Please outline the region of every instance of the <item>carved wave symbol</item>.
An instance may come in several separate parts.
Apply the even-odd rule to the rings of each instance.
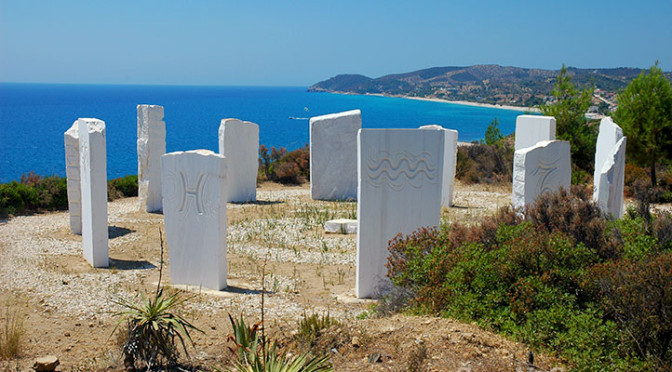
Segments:
[[[396,190],[401,190],[407,183],[415,188],[420,188],[426,183],[435,184],[437,181],[437,167],[432,160],[432,155],[427,152],[416,154],[405,152],[399,153],[392,156],[386,152],[380,152],[376,158],[370,158],[368,164],[368,182],[375,187],[379,187],[383,185],[387,185]]]
[[[537,191],[537,196],[547,192],[552,192],[557,190],[559,182],[557,179],[558,173],[558,162],[561,160],[558,158],[553,161],[549,162],[540,161],[532,174],[533,176],[538,177],[538,179],[536,187]]]

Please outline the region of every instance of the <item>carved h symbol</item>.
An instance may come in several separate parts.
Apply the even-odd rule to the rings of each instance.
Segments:
[[[178,211],[181,213],[185,212],[185,207],[187,203],[187,198],[192,196],[195,200],[196,208],[198,215],[203,215],[205,211],[203,197],[203,193],[207,179],[207,174],[201,174],[198,179],[197,184],[195,188],[189,188],[189,184],[186,177],[183,172],[180,172],[180,176],[182,183],[182,188],[184,191],[181,204]]]

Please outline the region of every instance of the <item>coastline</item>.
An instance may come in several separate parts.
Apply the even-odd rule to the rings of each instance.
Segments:
[[[535,107],[527,107],[481,103],[465,101],[453,101],[436,98],[416,97],[400,95],[392,95],[377,93],[368,93],[362,94],[347,92],[338,92],[322,91],[324,92],[334,94],[353,95],[374,96],[394,98],[400,98],[414,100],[434,102],[453,104],[468,106],[490,108],[514,111],[525,112],[540,113],[539,109]]]

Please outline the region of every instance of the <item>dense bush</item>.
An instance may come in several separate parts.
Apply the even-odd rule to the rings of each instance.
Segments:
[[[556,354],[580,370],[666,370],[672,361],[670,350],[672,334],[672,217],[668,214],[655,215],[649,223],[633,210],[622,220],[608,220],[593,203],[587,189],[574,187],[571,193],[564,191],[545,195],[526,210],[524,219],[507,208],[471,227],[458,224],[431,229],[421,229],[407,236],[397,236],[389,245],[388,275],[394,284],[414,294],[408,309],[415,312],[440,314],[467,321],[476,321],[489,328],[511,335],[521,341]]]
[[[467,146],[459,146],[457,153],[456,177],[463,182],[468,183],[482,183],[495,184],[510,183],[512,179],[513,147],[504,141],[491,145],[475,143]]]
[[[126,197],[131,197],[138,196],[138,175],[129,175],[114,179],[108,181],[108,200],[111,201],[119,198]]]
[[[258,175],[259,181],[269,181],[278,182],[284,184],[301,184],[310,178],[310,162],[309,158],[310,152],[307,143],[305,146],[296,150],[289,152],[284,148],[277,149],[273,146],[270,150],[263,145],[260,146],[259,153],[259,170]]]
[[[46,211],[63,210],[68,209],[67,190],[67,179],[56,176],[42,177],[31,172],[21,176],[20,182],[14,181],[0,185],[0,218],[5,218],[11,215],[29,214]],[[138,185],[137,176],[131,175],[108,181],[108,201],[124,197],[138,196]]]
[[[0,184],[0,218],[5,218],[10,215],[35,212],[67,209],[67,190],[66,179],[55,176],[47,177],[41,177],[32,173],[22,176],[20,182],[14,181],[4,184]]]

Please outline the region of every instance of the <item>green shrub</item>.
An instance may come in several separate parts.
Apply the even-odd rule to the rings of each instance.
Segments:
[[[501,140],[495,144],[490,145],[475,143],[465,146],[458,147],[457,156],[456,173],[456,177],[463,182],[468,183],[505,184],[512,182],[513,147],[508,142]]]
[[[307,144],[299,149],[289,152],[284,148],[277,149],[273,146],[270,151],[263,145],[260,146],[259,153],[259,164],[258,181],[269,181],[278,182],[284,184],[300,184],[309,179],[310,173],[310,163],[309,158],[310,152]]]
[[[672,283],[672,238],[672,217],[669,212],[651,216],[649,220],[631,212],[621,221],[607,219],[596,206],[585,188],[574,187],[571,193],[565,190],[543,196],[526,209],[525,219],[506,209],[469,227],[458,224],[431,229],[420,229],[406,236],[397,236],[389,244],[388,274],[393,284],[413,295],[408,304],[413,312],[439,314],[466,321],[475,321],[487,327],[510,335],[537,348],[553,352],[579,370],[668,370],[672,361]]]
[[[312,345],[315,340],[319,338],[321,332],[326,329],[339,323],[335,318],[330,317],[329,313],[322,315],[315,313],[308,315],[304,311],[303,317],[297,322],[298,330],[297,337],[298,341],[305,345]]]
[[[14,215],[47,211],[60,210],[67,209],[67,188],[66,179],[55,176],[47,177],[40,177],[31,172],[22,176],[20,182],[14,181],[0,185],[0,218],[5,218],[10,215]]]
[[[114,179],[108,181],[108,201],[115,200],[124,197],[131,197],[138,196],[138,175],[128,175],[126,176]]]

